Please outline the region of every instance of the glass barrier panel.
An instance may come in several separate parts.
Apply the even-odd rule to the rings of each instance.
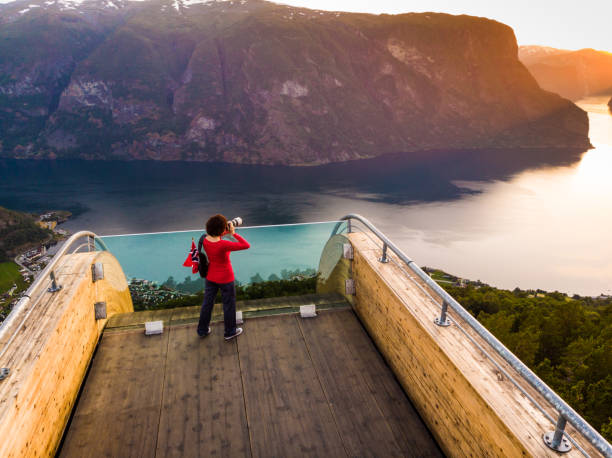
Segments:
[[[231,253],[231,260],[237,281],[242,284],[314,275],[318,268],[321,253],[337,222],[324,222],[303,224],[251,227],[239,227],[236,232],[245,238],[251,245],[251,249]],[[129,281],[133,279],[142,280],[168,286],[183,292],[195,292],[203,289],[203,282],[198,273],[193,274],[190,267],[182,266],[191,249],[192,238],[196,246],[202,231],[179,232],[121,235],[100,237],[110,251],[119,261]]]

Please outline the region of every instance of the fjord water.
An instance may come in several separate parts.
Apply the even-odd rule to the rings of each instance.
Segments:
[[[612,292],[612,118],[605,104],[609,96],[578,102],[589,113],[591,141],[596,148],[588,151],[526,151],[436,152],[391,155],[371,160],[309,168],[266,167],[174,162],[0,161],[0,205],[27,211],[69,208],[76,216],[65,225],[69,230],[90,229],[101,235],[199,229],[208,215],[219,211],[229,216],[242,216],[248,225],[258,225],[333,220],[346,213],[360,213],[369,218],[421,265],[437,266],[455,274],[506,288],[537,288],[590,295]],[[291,251],[302,242],[299,236],[278,244],[278,250],[291,258],[301,254]],[[279,236],[272,233],[263,236],[269,241]],[[185,242],[185,255],[192,236],[188,235]]]
[[[236,280],[242,283],[272,279],[288,278],[298,275],[314,274],[317,270],[321,253],[336,223],[327,222],[321,223],[250,227],[240,228],[239,233],[251,243],[251,248],[245,251],[235,253],[232,257]],[[197,231],[107,236],[101,237],[107,247],[118,259],[126,275],[130,278],[144,279],[162,284],[170,280],[174,282],[177,289],[190,292],[204,288],[198,274],[191,275],[191,268],[187,268],[182,265],[187,256],[192,238],[197,246],[202,230]]]

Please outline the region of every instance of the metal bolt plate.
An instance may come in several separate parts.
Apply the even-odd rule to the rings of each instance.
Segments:
[[[346,243],[344,244],[343,245],[343,258],[346,259],[352,260],[353,258],[353,249],[351,244],[350,243]]]
[[[306,304],[308,305],[304,305],[300,306],[300,316],[303,318],[312,318],[317,316],[316,311],[316,305],[314,304]]]
[[[92,275],[92,281],[95,282],[104,279],[104,272],[103,265],[100,261],[91,265]]]
[[[439,326],[445,327],[450,326],[451,323],[450,320],[446,319],[443,321],[439,318],[441,317],[438,317],[434,319],[434,323]]]
[[[355,295],[355,287],[354,280],[350,279],[346,279],[345,282],[345,291],[346,295]]]
[[[559,445],[557,448],[553,448],[552,443],[554,434],[554,430],[546,433],[542,436],[544,443],[550,448],[560,453],[565,453],[571,450],[572,446],[568,439],[566,437],[562,437]]]
[[[384,263],[388,263],[389,261],[389,259],[385,257],[382,257],[378,259],[379,262]]]
[[[107,318],[107,307],[106,302],[96,302],[95,304],[94,302],[94,307],[95,319],[98,320]]]

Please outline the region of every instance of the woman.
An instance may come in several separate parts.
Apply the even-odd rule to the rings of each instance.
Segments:
[[[209,264],[203,302],[197,332],[200,337],[205,337],[212,332],[209,326],[215,298],[219,289],[221,290],[223,306],[225,330],[224,334],[225,340],[230,340],[242,333],[242,328],[236,328],[236,303],[234,277],[233,269],[230,260],[230,252],[248,249],[251,245],[239,235],[235,233],[235,229],[232,223],[227,220],[221,213],[210,217],[206,224],[206,235],[202,244],[208,258]],[[235,238],[236,242],[220,239],[228,233]]]

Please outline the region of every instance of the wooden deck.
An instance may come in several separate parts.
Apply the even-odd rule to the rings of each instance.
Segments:
[[[295,314],[268,316],[248,319],[243,326],[244,334],[229,343],[223,340],[222,322],[214,324],[212,336],[202,339],[197,338],[194,323],[169,324],[162,335],[145,337],[141,329],[111,328],[104,333],[60,452],[61,456],[95,457],[102,456],[272,456],[283,457],[306,456],[441,456],[441,452],[350,307],[320,312],[317,318],[303,319]]]

